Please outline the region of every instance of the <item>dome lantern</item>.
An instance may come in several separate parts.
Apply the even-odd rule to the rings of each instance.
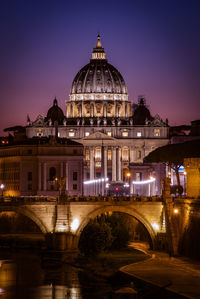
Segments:
[[[97,41],[96,45],[93,49],[92,56],[92,60],[101,59],[106,59],[106,55],[104,49],[104,48],[101,43],[100,36],[98,33],[97,37]]]

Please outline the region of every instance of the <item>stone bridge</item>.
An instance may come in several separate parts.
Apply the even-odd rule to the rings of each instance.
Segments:
[[[152,201],[142,201],[137,199],[121,200],[116,201],[104,198],[104,201],[93,198],[91,201],[69,201],[65,200],[61,201],[52,201],[49,199],[44,200],[38,198],[29,200],[24,198],[12,199],[4,199],[0,204],[0,212],[7,211],[13,211],[28,217],[34,222],[35,222],[45,236],[49,247],[55,247],[53,249],[72,250],[77,248],[80,235],[82,231],[89,221],[99,215],[111,212],[119,212],[127,214],[137,219],[147,230],[151,239],[153,248],[156,248],[156,238],[161,233],[165,233],[165,222],[164,203],[158,200]]]

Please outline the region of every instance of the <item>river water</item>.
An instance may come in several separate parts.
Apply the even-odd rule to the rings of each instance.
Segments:
[[[122,287],[128,287],[134,280],[134,288],[139,290],[139,298],[183,298],[183,297],[175,296],[165,291],[156,289],[152,286],[136,281],[131,277],[124,276],[123,274],[119,274],[108,282],[108,281],[97,277],[85,271],[66,264],[48,266],[43,264],[39,253],[30,253],[26,251],[14,252],[10,250],[6,251],[0,251],[0,299],[88,299],[93,298],[97,299],[118,298],[134,298],[130,296],[120,297],[114,294],[114,291]]]

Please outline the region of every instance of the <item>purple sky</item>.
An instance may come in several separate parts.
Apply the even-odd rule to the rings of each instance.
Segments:
[[[63,0],[53,1],[48,0],[20,1],[3,0],[0,4],[0,33],[1,38],[0,55],[0,94],[1,108],[0,123],[1,135],[4,128],[15,125],[25,125],[27,113],[33,121],[38,114],[45,116],[56,95],[60,107],[65,111],[65,102],[68,98],[72,81],[79,69],[89,62],[93,46],[96,44],[96,37],[98,30],[102,38],[102,43],[105,49],[109,63],[113,64],[121,73],[127,85],[130,101],[137,102],[138,95],[144,95],[153,116],[157,113],[164,119],[168,118],[170,125],[188,124],[191,120],[200,119],[200,1],[169,0],[107,1],[71,1]]]

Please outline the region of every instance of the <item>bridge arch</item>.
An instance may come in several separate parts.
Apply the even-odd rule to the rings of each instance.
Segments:
[[[109,212],[118,212],[130,215],[131,216],[138,220],[141,224],[142,223],[148,232],[150,236],[152,243],[153,248],[155,248],[155,241],[156,233],[149,221],[141,214],[133,208],[129,208],[122,206],[117,206],[111,205],[113,206],[106,206],[96,209],[91,212],[87,214],[80,224],[80,225],[76,233],[79,239],[81,233],[90,220],[95,218],[99,215]]]
[[[35,213],[27,208],[14,206],[2,206],[4,207],[0,207],[0,213],[2,212],[6,212],[8,211],[17,213],[27,217],[30,219],[40,228],[41,232],[45,234],[49,232],[48,231],[46,227],[43,222],[39,219]]]

